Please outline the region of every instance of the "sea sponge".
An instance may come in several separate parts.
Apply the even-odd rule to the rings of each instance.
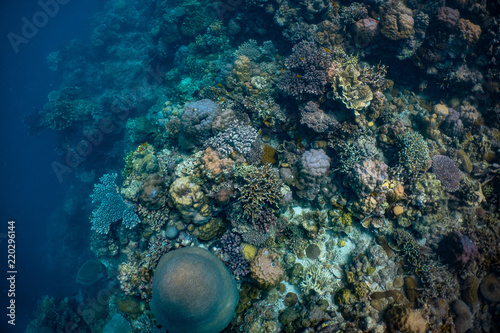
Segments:
[[[239,298],[236,282],[224,265],[218,258],[205,249],[192,247],[175,250],[167,253],[160,260],[153,277],[153,294],[151,304],[152,311],[157,321],[171,333],[183,332],[198,333],[216,333],[221,331],[228,325],[232,318]]]

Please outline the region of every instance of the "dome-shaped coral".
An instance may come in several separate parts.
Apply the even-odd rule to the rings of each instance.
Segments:
[[[216,333],[221,331],[228,325],[231,320],[239,298],[235,281],[222,262],[207,250],[200,248],[191,247],[175,250],[167,253],[160,260],[154,274],[153,283],[153,295],[151,303],[151,308],[156,320],[164,326],[171,333],[184,332],[197,333]]]

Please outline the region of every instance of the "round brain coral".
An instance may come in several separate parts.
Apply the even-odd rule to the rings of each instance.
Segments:
[[[207,250],[202,248],[191,247],[175,250],[167,253],[160,260],[155,272],[153,280],[153,294],[151,304],[152,311],[157,321],[171,333],[216,333],[221,331],[228,325],[232,318],[239,298],[238,290],[234,279],[221,261]]]

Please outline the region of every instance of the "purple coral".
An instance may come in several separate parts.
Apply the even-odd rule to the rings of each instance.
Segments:
[[[209,138],[212,134],[212,124],[217,114],[220,113],[221,109],[218,104],[208,99],[204,99],[199,101],[189,103],[184,108],[181,120],[181,124],[179,142],[183,148],[188,150],[201,145],[202,142]]]
[[[288,70],[284,73],[282,78],[278,85],[279,88],[289,95],[293,96],[299,100],[304,99],[309,95],[320,95],[324,94],[327,81],[327,69],[330,64],[330,58],[328,54],[324,49],[319,47],[312,43],[304,42],[300,42],[293,47],[293,53],[285,60],[285,65]]]
[[[464,126],[461,119],[460,118],[460,113],[457,111],[451,108],[449,108],[449,114],[441,126],[445,134],[446,134],[451,137],[456,138],[460,138],[465,134],[464,127]]]
[[[272,228],[276,226],[277,222],[277,218],[270,209],[266,209],[261,211],[252,219],[252,222],[255,230],[261,233],[265,233],[269,232]]]
[[[312,149],[307,151],[302,155],[301,160],[300,179],[299,179],[301,190],[297,193],[300,197],[304,197],[310,200],[314,200],[319,192],[321,182],[326,180],[326,176],[329,170],[331,160],[322,149]]]
[[[442,155],[434,155],[432,158],[432,170],[437,177],[448,192],[454,192],[458,190],[460,186],[460,183],[463,178],[463,174],[456,165],[454,161],[447,157]]]
[[[476,245],[467,237],[457,232],[453,232],[448,235],[444,237],[439,243],[437,251],[442,259],[446,261],[451,264],[463,264],[463,265],[467,263],[478,255],[478,251]]]
[[[220,239],[224,256],[223,260],[227,267],[231,269],[231,270],[235,276],[246,276],[250,271],[250,266],[247,260],[243,256],[240,246],[241,246],[241,236],[233,232],[226,232]]]
[[[301,116],[300,123],[306,125],[310,128],[319,133],[325,132],[329,127],[334,125],[336,122],[332,117],[319,108],[318,104],[310,101],[301,108]]]

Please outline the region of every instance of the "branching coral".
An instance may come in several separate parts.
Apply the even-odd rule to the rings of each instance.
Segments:
[[[420,171],[428,169],[430,165],[429,149],[426,141],[419,133],[412,131],[407,131],[397,137],[397,145],[400,149],[398,153],[399,163],[399,170],[406,176],[411,178],[417,176]]]
[[[229,156],[234,150],[241,154],[247,154],[250,152],[251,148],[257,137],[257,131],[251,126],[240,124],[239,121],[235,121],[223,132],[211,138],[206,142],[206,146],[209,146],[215,149],[223,156]]]
[[[118,174],[106,174],[101,177],[99,184],[94,185],[94,190],[91,196],[92,200],[92,203],[96,203],[99,205],[97,209],[93,211],[91,216],[92,230],[102,234],[106,234],[109,232],[111,223],[115,222],[121,219],[127,228],[134,228],[140,221],[139,217],[136,214],[132,205],[125,203],[119,193],[115,181]]]
[[[239,199],[243,204],[244,213],[253,217],[267,205],[277,207],[278,203],[282,196],[281,187],[282,183],[277,171],[273,169],[269,163],[260,167],[250,168],[243,176],[244,183],[240,188],[241,195],[240,195]]]
[[[308,96],[313,95],[322,95],[325,91],[325,86],[327,82],[327,69],[330,65],[331,59],[328,53],[324,49],[319,47],[312,43],[305,42],[301,42],[293,47],[293,53],[285,60],[285,65],[288,70],[284,73],[278,87],[287,94],[293,96],[298,99],[304,99]]]

